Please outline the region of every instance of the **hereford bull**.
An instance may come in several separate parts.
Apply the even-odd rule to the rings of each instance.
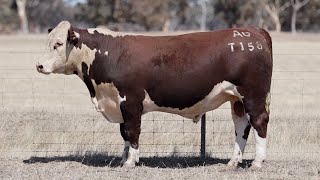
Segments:
[[[258,28],[236,28],[212,32],[202,32],[173,36],[162,36],[156,37],[140,35],[124,34],[104,29],[80,29],[72,27],[69,22],[64,21],[57,25],[48,35],[47,51],[40,62],[36,66],[38,71],[45,74],[60,73],[68,75],[75,74],[85,83],[90,93],[91,99],[96,109],[109,121],[115,123],[120,123],[120,131],[125,143],[121,164],[125,166],[134,166],[139,160],[139,140],[141,120],[141,116],[147,112],[158,111],[177,114],[197,122],[204,113],[215,109],[227,101],[231,102],[232,117],[235,127],[235,143],[233,156],[227,165],[235,167],[241,162],[249,132],[252,125],[256,143],[256,156],[251,166],[260,168],[266,157],[266,147],[267,125],[269,120],[270,88],[273,62],[272,57],[272,42],[270,36],[265,30]]]

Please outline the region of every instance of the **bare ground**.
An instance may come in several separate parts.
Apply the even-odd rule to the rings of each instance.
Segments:
[[[141,158],[140,165],[133,169],[127,169],[119,167],[120,157],[97,155],[84,157],[79,156],[53,157],[33,157],[24,161],[18,160],[2,160],[0,166],[0,179],[89,179],[166,179],[255,179],[320,179],[320,161],[291,160],[289,161],[267,161],[262,169],[253,171],[249,168],[251,161],[245,161],[236,169],[231,169],[226,166],[228,160],[224,159],[207,158],[204,162],[197,157],[159,157]]]
[[[37,129],[44,129],[48,126],[52,129],[54,124],[61,124],[56,118],[60,119],[60,116],[54,113],[45,112],[41,113],[31,112],[26,113],[8,112],[2,112],[3,118],[7,120],[4,124],[6,125],[7,133],[0,138],[7,143],[12,141],[12,145],[0,144],[0,149],[3,149],[0,158],[0,179],[118,179],[234,179],[320,179],[320,166],[318,129],[319,125],[319,121],[313,121],[310,117],[301,122],[301,119],[290,117],[274,117],[270,123],[270,134],[268,152],[268,159],[261,170],[252,171],[250,168],[252,160],[246,160],[236,169],[229,169],[226,165],[229,159],[221,158],[211,158],[210,156],[216,156],[218,150],[219,142],[223,142],[224,136],[230,137],[229,143],[234,144],[233,133],[229,133],[219,137],[218,133],[211,135],[221,140],[215,140],[214,143],[208,140],[212,148],[207,147],[208,153],[206,160],[202,160],[197,156],[185,157],[177,152],[177,155],[162,157],[161,151],[166,150],[162,147],[154,150],[155,157],[145,157],[149,155],[143,151],[148,145],[141,146],[141,157],[139,166],[133,169],[126,169],[119,167],[121,157],[118,155],[106,155],[101,151],[84,151],[90,147],[95,147],[94,143],[82,148],[72,147],[70,155],[57,154],[64,149],[37,147],[34,138],[38,136],[43,138],[48,142],[52,142],[56,134],[52,132],[48,132],[48,137],[43,137],[43,134],[37,133]],[[78,114],[71,118],[67,118],[69,122],[66,125],[73,129],[78,124],[71,120],[73,118],[78,122],[84,121]],[[231,156],[232,147],[226,146],[224,153],[227,157]],[[94,124],[110,126],[111,125],[103,120],[101,123],[96,119]],[[109,144],[103,145],[104,151],[111,151]],[[107,134],[101,138],[107,139],[116,137]],[[71,140],[80,142],[85,140],[75,137]],[[232,130],[234,128],[229,125],[225,128]],[[152,141],[146,136],[143,141]],[[153,133],[162,137],[163,133]],[[86,130],[90,130],[87,124],[85,124]],[[58,147],[66,145],[61,142]],[[54,150],[58,151],[51,154],[49,152]],[[41,125],[41,120],[47,125]],[[121,148],[115,152],[121,153]],[[109,127],[109,131],[116,129]],[[169,138],[175,138],[175,136],[169,136]],[[84,115],[84,119],[89,118]],[[223,122],[217,122],[217,125]],[[15,134],[19,134],[16,138]],[[49,143],[47,147],[51,147]]]

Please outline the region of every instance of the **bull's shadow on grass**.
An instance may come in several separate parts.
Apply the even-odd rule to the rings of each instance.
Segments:
[[[159,157],[141,157],[138,165],[142,166],[158,168],[182,168],[203,166],[207,166],[219,164],[227,164],[230,159],[223,159],[208,157],[204,160],[197,156],[187,156],[187,157],[172,155],[173,156]],[[103,167],[105,166],[110,167],[120,167],[121,157],[117,156],[98,154],[88,155],[84,156],[78,155],[63,156],[47,157],[32,157],[28,159],[23,161],[26,164],[40,163],[61,162],[78,162],[88,166]],[[251,160],[246,160],[239,166],[243,168],[247,168],[251,164]]]

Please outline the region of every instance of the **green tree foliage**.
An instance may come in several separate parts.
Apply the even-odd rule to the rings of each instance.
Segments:
[[[259,5],[259,1],[255,0],[217,0],[215,4],[215,9],[216,17],[218,20],[223,21],[226,25],[228,27],[241,26],[245,26],[257,24],[256,16],[258,7]]]
[[[64,1],[62,0],[28,0],[27,5],[27,13],[29,21],[29,26],[32,31],[37,32],[42,31],[46,31],[48,28],[56,26],[60,21],[65,20],[73,21],[74,11],[72,7],[66,5]]]
[[[300,29],[304,31],[319,31],[320,29],[320,0],[311,0],[306,6],[302,7],[302,9],[298,12],[297,19],[297,29]]]
[[[217,0],[216,5],[215,3],[216,15],[217,17],[230,27],[235,26],[237,22],[237,20],[240,16],[240,12],[238,7],[239,7],[243,0],[237,1],[239,0]]]
[[[169,14],[168,9],[169,5],[169,1],[167,0],[156,0],[152,1],[146,0],[141,0],[139,1],[133,1],[130,3],[132,7],[129,13],[130,13],[131,18],[129,20],[132,22],[138,23],[146,28],[146,30],[161,30],[163,23],[165,19]]]
[[[76,20],[84,21],[94,26],[103,25],[107,25],[111,23],[123,23],[136,24],[141,26],[146,30],[160,30],[163,26],[166,19],[171,17],[174,14],[181,18],[181,22],[185,22],[184,14],[187,4],[185,0],[141,0],[137,1],[129,0],[108,0],[104,1],[96,0],[88,0],[87,3],[77,5],[78,13],[76,13]]]
[[[239,26],[259,26],[273,30],[277,27],[286,31],[290,31],[291,27],[292,7],[288,7],[279,13],[275,7],[276,13],[268,12],[266,6],[276,7],[277,3],[280,7],[285,4],[288,4],[289,0],[206,0],[205,12],[201,3],[203,0],[101,0],[87,0],[75,5],[76,0],[27,0],[27,13],[31,32],[45,31],[49,27],[53,27],[59,22],[63,20],[68,20],[77,25],[81,24],[81,27],[95,27],[101,25],[107,26],[112,29],[125,31],[144,30],[199,30],[202,18],[202,26],[205,18],[206,29],[211,30]],[[311,0],[308,4],[300,9],[297,14],[297,29],[305,31],[320,31],[320,0]],[[4,29],[14,30],[18,30],[19,26],[19,20],[17,17],[17,9],[14,4],[15,0],[0,0],[0,31]],[[274,18],[272,14],[278,15],[278,18]]]
[[[116,4],[117,0],[87,0],[87,2],[83,4],[78,4],[76,8],[77,8],[77,13],[76,11],[75,17],[77,21],[81,21],[89,24],[90,25],[98,26],[99,25],[105,25],[111,22],[115,22],[115,14]]]
[[[0,0],[0,32],[10,32],[12,28],[13,29],[14,29],[18,28],[19,24],[19,20],[17,14],[18,13],[14,10],[14,6],[13,1],[9,0]]]

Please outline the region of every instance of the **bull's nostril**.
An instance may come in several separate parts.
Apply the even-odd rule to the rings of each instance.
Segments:
[[[38,65],[39,70],[40,69],[43,69],[43,65]]]

